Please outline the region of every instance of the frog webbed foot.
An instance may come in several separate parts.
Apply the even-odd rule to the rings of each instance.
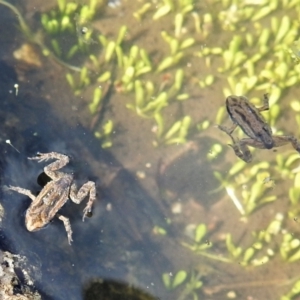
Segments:
[[[246,146],[242,146],[241,144],[236,143],[234,144],[228,144],[234,151],[236,156],[237,156],[241,159],[247,163],[250,163],[252,160],[252,155],[250,151]]]

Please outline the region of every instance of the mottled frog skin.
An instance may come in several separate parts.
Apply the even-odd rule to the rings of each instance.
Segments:
[[[93,204],[96,198],[96,190],[95,183],[91,181],[86,182],[78,191],[76,184],[73,181],[73,175],[57,171],[69,163],[69,157],[65,155],[54,152],[49,153],[38,153],[36,157],[28,158],[32,160],[45,161],[49,159],[55,159],[57,160],[44,168],[44,172],[52,179],[41,191],[38,196],[34,196],[29,190],[14,186],[8,186],[9,189],[25,195],[31,198],[32,202],[26,213],[25,221],[26,227],[29,231],[35,231],[41,229],[46,225],[57,215],[59,219],[63,221],[68,237],[69,245],[72,241],[72,232],[70,223],[68,218],[57,214],[61,207],[66,203],[69,198],[77,204],[81,203],[89,193],[89,199],[87,204],[83,211],[83,221],[87,214],[91,212]]]
[[[233,125],[229,128],[219,125],[218,128],[227,133],[231,137],[233,144],[231,146],[238,157],[248,163],[252,161],[252,155],[247,146],[263,149],[271,149],[275,147],[279,147],[288,143],[291,143],[295,150],[300,153],[300,144],[294,136],[288,135],[277,136],[279,135],[273,135],[271,127],[266,123],[261,113],[261,111],[269,110],[269,101],[268,94],[264,94],[263,107],[257,108],[245,97],[232,95],[226,98],[226,105],[227,111],[233,123]],[[245,138],[238,140],[233,138],[232,133],[238,125],[249,138]]]

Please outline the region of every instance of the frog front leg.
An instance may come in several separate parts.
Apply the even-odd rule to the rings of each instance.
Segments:
[[[231,133],[232,135],[232,132],[236,129],[237,125],[236,123],[232,123],[234,124],[230,127],[226,127],[221,125],[217,125],[218,128],[226,133],[233,139]]]
[[[258,108],[256,108],[260,111],[270,110],[269,109],[269,94],[267,93],[265,94],[264,95],[263,102],[263,106]]]
[[[87,214],[91,212],[92,208],[92,206],[96,198],[96,190],[95,183],[91,181],[87,181],[77,192],[77,188],[76,184],[72,184],[70,191],[70,198],[74,203],[79,204],[83,201],[85,197],[89,194],[89,199],[87,204],[83,211],[84,213],[83,217],[83,221]]]
[[[251,162],[252,160],[252,155],[248,147],[249,146],[255,147],[253,145],[253,143],[256,143],[256,141],[252,139],[248,138],[245,138],[239,141],[237,141],[230,135],[231,138],[233,142],[233,144],[228,144],[234,151],[237,156],[241,159],[247,163]]]
[[[11,190],[15,191],[21,194],[23,194],[27,196],[33,201],[36,199],[36,196],[33,195],[31,191],[20,187],[12,186],[11,185],[7,187],[10,191]]]

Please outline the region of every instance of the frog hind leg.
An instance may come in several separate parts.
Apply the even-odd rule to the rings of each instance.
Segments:
[[[248,147],[248,145],[247,141],[249,140],[250,143],[251,139],[245,139],[238,141],[237,141],[231,136],[233,143],[234,144],[229,144],[229,145],[234,151],[237,156],[241,159],[247,163],[250,163],[252,160],[252,155]]]
[[[72,238],[72,231],[69,219],[67,217],[60,215],[58,215],[58,218],[63,222],[65,229],[67,233],[68,238],[68,242],[71,246]]]
[[[293,136],[285,135],[281,136],[273,136],[274,147],[279,147],[289,143],[291,143],[293,147],[296,151],[300,153],[300,144],[298,140]]]
[[[76,184],[72,184],[70,191],[70,198],[74,203],[79,204],[83,201],[88,194],[89,194],[89,199],[87,204],[83,211],[84,213],[83,218],[83,222],[88,213],[92,212],[92,206],[94,202],[96,199],[96,190],[95,183],[91,181],[87,181],[78,191]]]
[[[226,127],[221,125],[217,125],[218,128],[223,131],[230,136],[231,140],[232,140],[233,144],[228,144],[234,151],[237,156],[241,159],[247,163],[251,162],[252,160],[252,155],[250,151],[247,146],[252,146],[254,140],[249,138],[246,138],[239,141],[234,139],[233,135],[232,137],[232,132],[236,129],[237,125],[235,122],[231,127]],[[264,148],[262,143],[258,142],[259,143],[260,143],[261,148]]]
[[[230,146],[232,147],[236,155],[242,159],[246,162],[251,162],[252,158],[252,156],[248,148],[249,146],[252,147],[260,149],[268,149],[264,143],[250,138],[245,138],[237,142],[231,137],[234,143],[234,144]],[[278,147],[291,143],[294,149],[299,153],[300,153],[300,143],[294,136],[284,135],[282,136],[274,136],[272,137],[273,141],[273,147],[271,148]]]

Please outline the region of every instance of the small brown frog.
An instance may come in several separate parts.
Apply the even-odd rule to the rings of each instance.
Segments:
[[[73,175],[57,171],[69,163],[69,157],[65,155],[54,152],[49,153],[37,153],[36,157],[27,158],[31,160],[46,161],[49,159],[54,159],[58,160],[44,167],[44,172],[52,179],[41,191],[38,196],[34,196],[29,190],[14,186],[8,186],[9,189],[25,195],[31,198],[32,202],[26,213],[25,223],[26,227],[29,231],[35,231],[40,229],[46,225],[52,220],[59,210],[66,202],[69,198],[77,204],[83,201],[85,197],[89,194],[89,199],[87,204],[83,211],[83,221],[87,214],[92,211],[92,206],[96,198],[96,192],[95,183],[91,181],[86,182],[78,191],[76,184],[73,181]],[[72,241],[72,232],[69,220],[68,218],[58,214],[58,217],[64,224],[68,237],[69,245]]]
[[[284,145],[290,142],[295,149],[300,153],[300,144],[294,136],[287,135],[279,136],[273,135],[271,127],[266,123],[260,112],[269,109],[269,101],[268,94],[264,94],[263,107],[257,108],[245,97],[232,95],[226,98],[226,105],[227,111],[233,123],[233,125],[229,128],[219,125],[218,128],[227,133],[231,137],[233,144],[231,145],[236,155],[247,163],[251,162],[252,158],[251,152],[249,151],[248,146],[263,149],[270,149]],[[249,138],[244,138],[238,141],[233,138],[232,133],[238,125]]]

